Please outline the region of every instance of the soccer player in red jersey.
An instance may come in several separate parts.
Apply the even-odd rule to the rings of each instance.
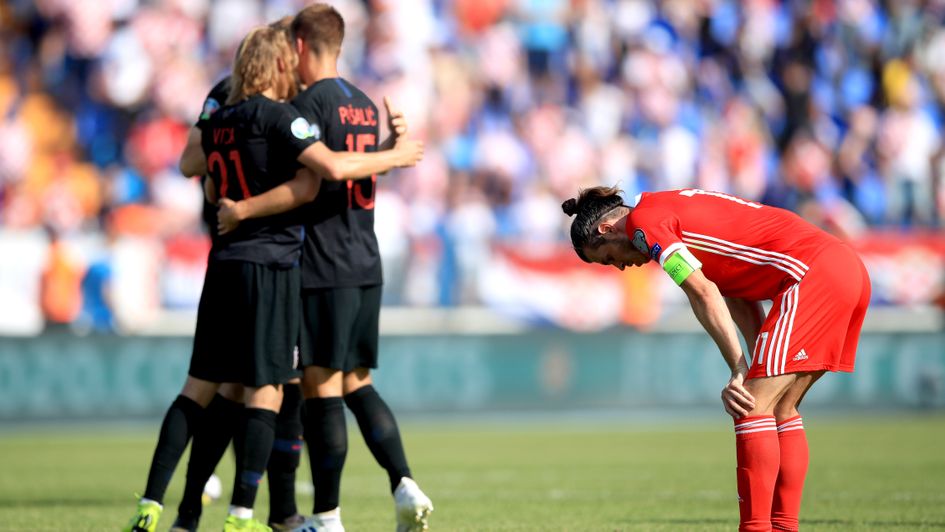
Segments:
[[[792,213],[722,193],[691,189],[639,194],[628,206],[616,188],[596,187],[582,191],[577,199],[569,199],[561,205],[566,215],[576,215],[570,230],[573,247],[582,260],[623,269],[656,260],[686,294],[697,318],[716,343],[732,374],[721,395],[724,407],[735,421],[740,531],[797,530],[803,485],[808,465],[808,446],[798,407],[807,391],[827,371],[853,372],[859,334],[870,298],[870,278],[854,249]],[[736,332],[736,324],[746,341],[751,357],[743,353]],[[765,316],[760,301],[771,300],[774,305]]]

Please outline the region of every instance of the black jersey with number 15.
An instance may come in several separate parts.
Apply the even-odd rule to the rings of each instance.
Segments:
[[[374,205],[376,176],[366,176],[362,179],[343,181],[324,181],[316,199],[303,209],[306,225],[306,234],[303,259],[303,288],[352,287],[375,285],[382,283],[381,261],[374,226]],[[378,114],[376,106],[361,90],[341,78],[330,78],[318,81],[295,97],[292,103],[308,121],[319,128],[321,139],[331,151],[375,152],[379,141]]]
[[[298,155],[314,142],[313,131],[308,122],[290,105],[274,101],[259,94],[230,106],[224,107],[210,116],[202,127],[202,146],[207,159],[208,174],[215,184],[218,195],[236,201],[265,192],[293,178],[300,165],[297,161]],[[291,212],[275,216],[244,221],[234,232],[218,237],[214,242],[210,254],[210,260],[239,260],[267,265],[287,267],[299,262],[303,233],[298,214]]]

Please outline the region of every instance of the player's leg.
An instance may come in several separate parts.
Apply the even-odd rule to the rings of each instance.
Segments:
[[[239,430],[242,434],[242,451],[238,453],[241,458],[237,466],[229,513],[225,525],[225,530],[254,530],[261,527],[253,520],[253,509],[260,482],[265,472],[275,437],[275,424],[282,398],[282,385],[266,385],[258,387],[245,387],[245,405]]]
[[[145,492],[140,500],[135,514],[122,530],[129,531],[152,531],[156,529],[157,523],[163,508],[163,499],[174,471],[195,430],[202,421],[205,407],[210,401],[218,385],[189,375],[182,391],[169,407],[163,419],[148,475]]]
[[[425,530],[429,516],[433,509],[433,504],[413,479],[407,461],[397,423],[391,409],[373,387],[369,368],[359,368],[345,374],[345,402],[355,416],[364,439],[377,462],[388,473],[390,489],[395,501],[395,509],[399,531]]]
[[[186,482],[182,498],[178,508],[178,515],[170,532],[196,531],[202,511],[204,487],[224,454],[238,428],[243,408],[243,385],[236,383],[224,383],[206,408],[204,421],[194,434],[186,476]]]
[[[300,359],[303,365],[302,388],[304,398],[303,431],[308,450],[314,490],[313,515],[303,526],[313,527],[319,530],[343,530],[340,517],[340,481],[347,453],[347,431],[342,390],[344,360],[349,350],[352,328],[357,312],[357,288],[326,288],[302,291],[302,322],[300,338]]]
[[[369,368],[358,368],[353,371],[345,373],[344,382],[345,394],[343,399],[356,418],[361,433],[367,445],[377,462],[388,474],[391,494],[393,493],[404,477],[412,477],[407,461],[396,420],[390,408],[373,387]]]
[[[798,319],[798,308],[808,308],[799,304],[802,284],[796,284],[786,289],[776,298],[761,327],[755,345],[745,386],[755,399],[755,407],[747,416],[734,420],[735,426],[737,466],[737,480],[740,516],[740,531],[771,530],[771,507],[780,464],[780,451],[774,411],[778,403],[797,378],[795,372],[786,370],[787,355],[792,352],[792,339],[797,337],[795,326],[803,321],[803,316]]]
[[[196,427],[200,425],[205,414],[204,409],[210,402],[219,386],[215,383],[226,382],[215,369],[217,356],[226,346],[220,346],[217,340],[226,325],[217,309],[228,303],[229,293],[225,288],[231,274],[228,269],[212,262],[208,267],[199,306],[189,374],[181,393],[175,400],[165,415],[151,464],[146,489],[135,516],[123,530],[155,530],[162,507],[163,497],[174,470]]]
[[[380,285],[359,288],[358,313],[352,331],[352,350],[345,364],[344,391],[345,402],[355,416],[364,439],[377,462],[388,474],[390,488],[395,500],[395,511],[399,530],[426,530],[428,517],[433,508],[432,503],[413,479],[409,468],[397,422],[391,410],[373,386],[370,368],[377,368],[378,354],[379,323],[382,289]]]
[[[780,454],[774,411],[778,402],[797,378],[793,373],[775,376],[753,378],[746,381],[745,386],[755,399],[755,408],[744,417],[735,420],[737,471],[737,482],[740,516],[739,531],[771,531],[771,510],[773,493],[779,470]]]
[[[780,450],[780,469],[773,500],[772,523],[776,530],[796,530],[809,458],[809,453],[803,421],[797,409],[804,396],[816,380],[824,374],[824,368],[833,371],[853,371],[859,335],[870,298],[870,281],[864,266],[854,251],[847,246],[839,244],[826,249],[811,266],[817,269],[803,280],[808,308],[816,309],[817,315],[813,317],[805,315],[803,305],[797,317],[803,321],[793,338],[794,345],[784,366],[789,370],[800,372],[797,381],[782,398],[775,411],[777,422]]]
[[[779,470],[774,492],[771,515],[771,523],[775,530],[797,530],[803,487],[809,463],[809,451],[802,419],[797,409],[808,389],[824,374],[824,370],[800,374],[778,403],[775,410],[780,457]]]
[[[277,530],[290,530],[302,524],[304,520],[298,513],[295,496],[296,471],[298,467],[303,444],[303,431],[301,415],[302,395],[299,379],[294,379],[283,387],[283,401],[276,420],[276,437],[267,470],[270,501],[269,525]]]
[[[259,484],[266,469],[275,438],[275,422],[281,405],[283,385],[296,376],[295,359],[296,346],[299,333],[300,313],[298,303],[301,279],[299,268],[280,269],[251,263],[241,263],[241,283],[233,283],[233,291],[244,293],[242,305],[231,309],[231,313],[243,318],[241,330],[232,333],[240,339],[239,349],[233,348],[231,364],[238,367],[244,387],[244,406],[238,432],[234,438],[237,448],[237,470],[229,514],[224,525],[224,531],[265,530],[271,529],[253,518],[253,509]]]
[[[340,483],[348,447],[344,403],[342,397],[342,374],[341,370],[316,366],[309,366],[304,369],[303,378],[303,391],[306,397],[305,404],[304,433],[309,455],[309,459],[314,488],[313,514],[326,525],[336,521],[340,524]]]

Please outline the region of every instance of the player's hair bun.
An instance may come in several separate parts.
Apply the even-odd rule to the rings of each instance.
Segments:
[[[569,216],[572,216],[576,214],[578,210],[578,204],[577,200],[573,198],[569,198],[569,199],[563,202],[561,206],[564,213]]]

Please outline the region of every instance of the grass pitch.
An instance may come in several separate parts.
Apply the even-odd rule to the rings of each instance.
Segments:
[[[714,424],[645,426],[631,421],[550,424],[461,422],[404,423],[402,430],[414,474],[435,503],[432,530],[573,531],[656,530],[734,530],[737,525],[733,437],[730,425],[720,416]],[[801,523],[804,530],[945,530],[945,415],[850,417],[816,414],[805,418],[812,458]],[[0,530],[119,530],[135,509],[135,490],[142,490],[158,427],[157,421],[146,429],[4,429],[0,434]],[[342,495],[343,521],[351,532],[393,530],[393,510],[385,475],[376,465],[356,432],[351,432]],[[232,477],[233,457],[227,456],[218,471],[224,482],[224,499],[205,507],[201,530],[221,530]],[[172,484],[159,530],[167,530],[174,518],[181,491],[185,456]],[[268,512],[266,486],[262,486],[256,512],[264,519]],[[311,496],[303,493],[298,498],[302,511],[310,510]],[[307,464],[302,463],[299,479],[309,479]]]

